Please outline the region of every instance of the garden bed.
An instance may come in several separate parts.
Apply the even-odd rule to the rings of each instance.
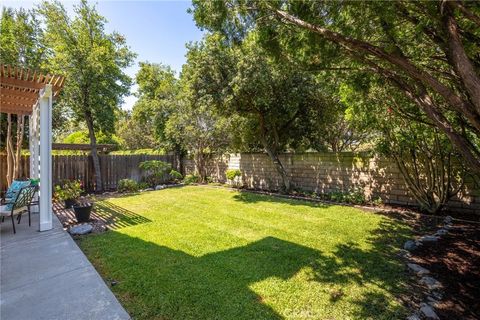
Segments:
[[[432,276],[443,284],[443,297],[440,303],[435,306],[438,316],[442,319],[463,319],[467,320],[480,319],[480,225],[476,223],[454,223],[454,228],[450,230],[448,234],[440,239],[437,243],[421,247],[412,252],[411,260],[417,264],[429,270]]]

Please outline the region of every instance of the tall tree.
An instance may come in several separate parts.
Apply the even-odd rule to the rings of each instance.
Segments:
[[[183,152],[178,141],[170,139],[172,137],[165,135],[165,126],[176,105],[175,100],[179,92],[179,81],[175,76],[175,72],[168,66],[160,64],[145,62],[141,62],[139,70],[136,75],[136,81],[138,85],[138,91],[137,93],[138,99],[133,108],[131,121],[143,127],[145,132],[155,139],[155,147],[175,152],[178,160]],[[175,167],[179,168],[178,162]]]
[[[242,130],[235,130],[236,135],[242,135],[244,143],[256,145],[259,141],[264,151],[268,154],[282,180],[282,189],[288,192],[291,188],[290,178],[279,156],[280,153],[290,149],[305,147],[306,138],[311,130],[311,119],[321,121],[326,110],[325,100],[314,77],[310,73],[303,71],[296,66],[269,58],[258,44],[257,39],[257,34],[251,32],[248,38],[240,47],[229,48],[223,38],[215,34],[207,37],[204,42],[191,50],[197,50],[200,56],[197,73],[202,77],[205,85],[196,89],[196,95],[207,95],[211,97],[214,107],[225,116],[236,115],[244,120]]]
[[[42,65],[45,59],[45,53],[44,46],[42,42],[42,31],[33,11],[29,11],[22,9],[16,10],[4,8],[2,10],[0,25],[0,61],[5,64],[42,71]],[[1,115],[0,126],[2,132],[2,136],[5,136],[5,143],[7,158],[7,183],[9,184],[15,179],[22,175],[20,162],[25,133],[25,115]]]
[[[183,66],[177,93],[167,104],[169,105],[167,121],[165,123],[165,135],[167,139],[183,147],[193,155],[196,171],[203,183],[207,179],[207,162],[213,156],[219,155],[227,148],[231,141],[235,117],[229,116],[224,116],[215,110],[214,106],[215,100],[214,95],[209,89],[214,83],[210,77],[205,71],[206,59],[205,53],[200,43],[189,44],[189,50],[187,54],[187,62]]]
[[[351,75],[358,69],[375,74],[404,95],[419,108],[440,131],[444,133],[462,156],[464,161],[475,173],[480,174],[480,148],[477,142],[480,137],[480,40],[480,4],[474,1],[395,1],[385,2],[284,0],[280,1],[246,0],[218,1],[206,1],[194,0],[194,18],[200,26],[224,32],[234,42],[241,41],[251,28],[256,28],[261,35],[264,45],[293,59],[303,60],[319,69],[351,69]]]
[[[62,4],[58,2],[43,2],[39,9],[45,20],[46,26],[46,40],[52,55],[52,65],[56,73],[63,74],[66,78],[62,103],[71,109],[77,121],[85,122],[88,130],[96,180],[96,191],[101,191],[103,187],[99,159],[96,145],[97,143],[96,132],[101,132],[105,134],[112,134],[115,129],[115,112],[120,106],[123,97],[128,94],[131,83],[131,79],[122,71],[131,64],[135,56],[126,44],[126,39],[116,32],[108,33],[105,30],[106,19],[99,14],[94,6],[89,5],[86,0],[82,0],[79,5],[74,6],[74,17],[70,18]]]

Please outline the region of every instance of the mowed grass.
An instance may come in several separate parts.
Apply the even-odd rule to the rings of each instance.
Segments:
[[[410,232],[406,226],[390,218],[349,207],[325,205],[214,188],[190,186],[163,190],[107,200],[98,203],[96,207],[119,211],[120,227],[102,234],[86,236],[79,241],[81,247],[107,282],[117,281],[112,290],[126,309],[134,319],[400,319],[406,314],[398,299],[404,292],[405,274],[403,265],[395,256],[397,249]]]

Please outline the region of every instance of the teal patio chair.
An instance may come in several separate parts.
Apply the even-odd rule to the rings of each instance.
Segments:
[[[14,180],[2,197],[0,205],[1,204],[5,204],[13,201],[20,190],[25,187],[29,186],[33,183],[32,182],[31,180]]]
[[[10,216],[11,218],[13,229],[14,235],[16,232],[14,218],[14,216],[18,216],[18,223],[20,223],[22,214],[28,211],[29,225],[31,227],[31,216],[30,207],[33,198],[37,190],[37,186],[27,186],[20,189],[16,196],[14,200],[0,206],[0,214],[2,217],[2,222],[4,222],[4,218]]]

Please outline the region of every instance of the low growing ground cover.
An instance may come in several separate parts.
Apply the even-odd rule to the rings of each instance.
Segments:
[[[118,221],[116,229],[82,238],[78,243],[106,281],[117,283],[111,289],[134,319],[399,319],[407,314],[399,299],[405,291],[407,277],[402,262],[396,258],[396,252],[411,231],[408,227],[397,221],[381,215],[365,212],[355,208],[320,204],[206,187],[190,186],[103,200],[97,206],[120,211],[125,223]]]

